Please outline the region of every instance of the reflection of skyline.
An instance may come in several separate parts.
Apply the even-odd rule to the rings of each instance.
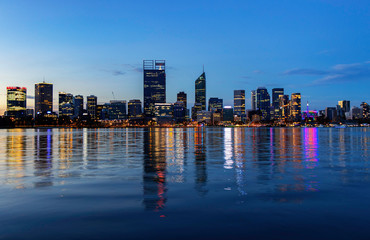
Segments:
[[[194,143],[195,165],[195,188],[200,195],[202,196],[206,195],[208,191],[207,186],[208,176],[207,176],[206,145],[206,133],[205,128],[199,127],[195,128],[194,129]]]
[[[34,170],[35,168],[34,174],[37,178],[35,183],[35,187],[41,187],[54,185],[53,184],[52,180],[53,176],[52,170],[53,148],[53,129],[36,129],[37,134],[35,136],[35,150]]]
[[[7,154],[6,163],[7,171],[6,178],[8,179],[8,183],[15,184],[17,188],[24,188],[24,184],[21,178],[25,177],[25,153],[27,148],[26,141],[26,136],[23,134],[24,130],[22,129],[15,129],[13,130],[8,130],[9,135],[7,135],[6,140],[6,156]]]
[[[157,129],[149,128],[144,131],[144,138],[143,145],[144,143],[143,176],[143,192],[144,190],[143,202],[147,210],[153,210],[158,211],[163,209],[167,200],[166,194],[167,190],[166,183],[166,152],[162,149],[166,147],[166,135],[165,129]]]

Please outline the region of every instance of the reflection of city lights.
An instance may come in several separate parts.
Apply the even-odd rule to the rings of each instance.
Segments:
[[[233,153],[233,149],[232,144],[233,146],[232,137],[232,129],[230,128],[224,128],[224,156],[225,160],[224,167],[226,169],[232,169],[233,167],[233,159],[232,161]]]

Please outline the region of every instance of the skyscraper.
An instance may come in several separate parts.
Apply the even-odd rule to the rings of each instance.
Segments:
[[[343,112],[345,113],[346,112],[350,112],[351,108],[350,110],[350,101],[346,100],[342,100],[344,101],[338,101],[338,104]]]
[[[202,110],[206,110],[206,79],[205,72],[204,72],[196,79],[195,84],[195,102],[194,109],[193,107],[194,112],[192,112],[193,118],[194,116],[196,120],[196,114],[197,112]]]
[[[143,63],[144,85],[144,112],[147,117],[154,117],[154,112],[155,108],[154,107],[155,103],[166,103],[166,81],[165,64],[165,60],[144,60]]]
[[[257,104],[256,105],[257,109],[261,111],[262,116],[262,120],[270,120],[270,96],[266,88],[264,87],[259,87],[257,90],[257,95],[256,99]]]
[[[69,93],[61,92],[59,92],[59,116],[67,116],[72,117],[74,113],[73,104],[73,95]]]
[[[234,90],[234,114],[240,117],[243,115],[245,115],[245,90]]]
[[[74,98],[73,102],[74,110],[74,117],[82,117],[83,113],[83,105],[84,99],[82,95],[76,95]]]
[[[25,87],[7,87],[7,108],[6,115],[12,117],[16,118],[20,118],[26,116],[26,91],[27,91]]]
[[[97,117],[97,110],[96,112],[97,104],[97,97],[93,95],[89,95],[91,96],[87,96],[87,105],[86,107],[88,115],[90,115],[91,118],[94,119]]]
[[[293,121],[297,121],[297,122],[301,121],[301,94],[299,93],[293,93],[291,94],[290,109],[290,116]]]
[[[283,96],[284,94],[284,88],[273,88],[272,91],[272,101],[273,117],[274,119],[278,119],[281,118],[280,113],[281,113],[280,108],[280,96]]]
[[[35,113],[36,115],[40,114],[44,114],[48,112],[52,112],[53,110],[53,84],[44,82],[42,83],[35,84]]]
[[[122,100],[111,100],[109,105],[108,107],[108,111],[109,119],[112,120],[121,120],[126,119],[127,116],[126,111],[126,101]]]
[[[252,90],[251,93],[251,109],[253,110],[257,110],[257,97],[256,90]]]
[[[184,107],[187,108],[187,94],[184,92],[179,92],[177,95],[177,102],[182,102],[184,103]]]

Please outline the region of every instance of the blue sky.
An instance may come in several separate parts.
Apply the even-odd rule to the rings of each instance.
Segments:
[[[167,67],[167,102],[174,102],[178,91],[188,92],[188,108],[194,101],[194,81],[201,74],[204,63],[207,77],[207,97],[219,97],[224,99],[225,105],[232,105],[233,89],[245,89],[247,93],[247,108],[250,108],[250,91],[264,85],[270,92],[273,87],[284,87],[287,94],[299,92],[303,95],[302,102],[310,101],[312,109],[322,109],[328,106],[335,106],[338,100],[351,99],[351,105],[358,105],[363,101],[369,102],[370,72],[370,5],[368,1],[316,0],[246,1],[111,1],[32,1],[2,0],[0,6],[0,114],[6,107],[6,86],[16,86],[27,87],[30,98],[27,103],[29,107],[33,106],[34,84],[44,79],[54,84],[54,110],[57,110],[57,92],[63,91],[86,96],[92,94],[98,96],[98,102],[107,102],[113,98],[112,91],[117,99],[129,100],[137,98],[142,99],[142,76],[141,67],[143,59],[165,59]]]

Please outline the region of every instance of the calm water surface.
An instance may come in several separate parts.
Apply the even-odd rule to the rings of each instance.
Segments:
[[[262,128],[258,129],[240,128],[197,128],[193,129],[169,128],[165,129],[22,129],[0,130],[0,239],[193,239],[370,239],[370,149],[370,128]]]

